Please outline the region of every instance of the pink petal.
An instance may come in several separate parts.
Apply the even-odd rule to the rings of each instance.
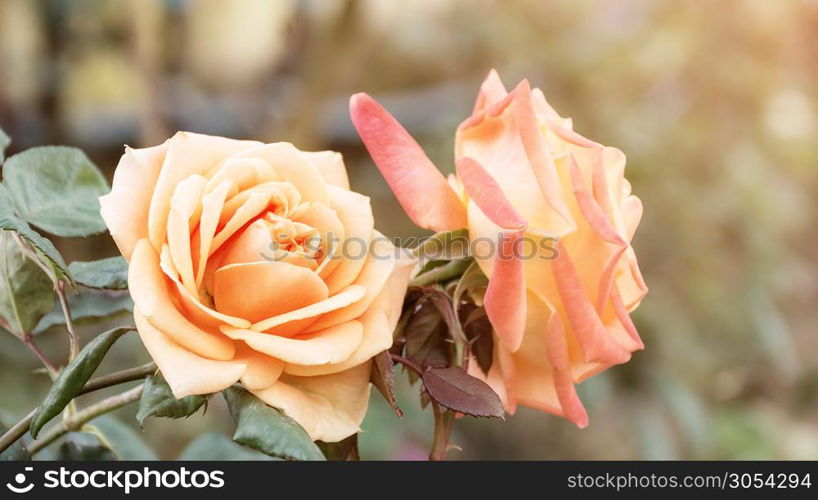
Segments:
[[[565,417],[580,428],[585,428],[588,424],[588,415],[576,392],[571,375],[571,368],[565,331],[558,312],[554,312],[549,321],[547,329],[547,352],[554,371],[553,375],[557,397]]]
[[[458,159],[456,163],[457,174],[463,185],[466,192],[472,200],[492,222],[505,229],[518,231],[523,230],[527,227],[527,222],[510,203],[496,181],[476,160],[466,157]]]
[[[605,327],[582,285],[576,269],[563,243],[559,242],[557,246],[559,257],[553,261],[552,268],[555,282],[568,322],[580,345],[586,362],[597,362],[605,364],[620,364],[630,360],[630,353],[613,339]]]
[[[514,352],[519,349],[525,332],[527,308],[526,297],[526,289],[523,262],[516,253],[515,248],[522,239],[522,232],[518,231],[501,234],[498,252],[495,256],[494,263],[485,297],[485,306],[488,317],[502,343],[509,351]]]
[[[352,96],[350,102],[350,112],[352,121],[374,161],[406,212],[416,225],[437,231],[442,231],[458,229],[466,226],[466,214],[464,206],[444,178],[418,144],[400,124],[384,108],[368,95],[361,93]]]

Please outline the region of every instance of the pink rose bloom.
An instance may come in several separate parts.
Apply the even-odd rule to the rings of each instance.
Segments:
[[[418,226],[441,232],[467,227],[471,242],[499,242],[493,252],[475,252],[474,257],[490,281],[483,301],[495,332],[493,362],[487,374],[474,362],[468,364],[470,373],[487,381],[502,399],[507,412],[514,413],[518,403],[566,418],[584,428],[589,419],[574,385],[616,364],[629,361],[631,353],[644,347],[628,314],[640,304],[647,291],[630,243],[642,214],[642,205],[624,176],[625,156],[620,150],[598,144],[573,131],[571,119],[561,117],[547,102],[542,92],[523,81],[508,93],[495,71],[491,72],[481,87],[471,116],[458,127],[455,139],[456,175],[445,179],[403,127],[367,94],[356,94],[351,100],[351,118],[374,160],[409,216]],[[543,238],[556,238],[556,243],[542,246]]]

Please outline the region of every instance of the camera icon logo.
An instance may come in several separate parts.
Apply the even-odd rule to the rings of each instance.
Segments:
[[[35,486],[33,483],[24,484],[27,482],[27,476],[23,473],[17,473],[14,478],[14,484],[10,483],[6,483],[6,487],[11,491],[18,494],[30,492]],[[33,467],[25,467],[25,472],[29,472],[33,471]]]

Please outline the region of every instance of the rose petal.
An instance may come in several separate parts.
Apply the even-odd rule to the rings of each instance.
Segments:
[[[252,392],[268,405],[281,409],[287,415],[295,420],[305,429],[312,439],[327,442],[337,442],[359,431],[368,406],[370,386],[369,381],[370,363],[366,363],[342,372],[318,377],[298,377],[284,374],[279,381],[270,388]]]
[[[500,187],[490,174],[474,159],[466,157],[460,157],[456,163],[457,175],[463,184],[465,191],[471,199],[486,215],[490,220],[502,228],[517,231],[524,230],[528,224],[525,220],[510,203]]]
[[[134,319],[141,338],[146,348],[173,392],[174,397],[178,398],[198,394],[209,394],[218,392],[229,387],[239,380],[246,368],[246,363],[234,361],[217,361],[199,356],[172,341],[168,336],[148,322],[137,307],[134,311]]]
[[[495,69],[491,69],[481,86],[473,108],[473,114],[482,111],[487,107],[504,99],[508,93],[499,76]]]
[[[329,184],[348,190],[350,189],[347,172],[343,161],[343,157],[340,153],[333,151],[320,151],[318,152],[301,152],[302,156],[320,172],[325,181]]]
[[[271,199],[271,194],[257,192],[251,194],[246,201],[233,215],[220,231],[214,237],[209,250],[211,256],[215,252],[231,237],[248,222],[259,215],[268,207]]]
[[[358,285],[351,285],[338,293],[326,299],[292,311],[265,319],[250,326],[252,330],[268,332],[282,325],[311,318],[318,320],[326,315],[338,310],[343,310],[352,304],[360,302],[367,294],[366,288]],[[311,330],[318,330],[337,324],[336,322],[318,327],[316,323],[310,323]],[[286,336],[290,336],[295,332],[287,332]],[[280,334],[277,330],[273,332]]]
[[[393,333],[402,310],[403,299],[410,276],[416,265],[416,260],[412,257],[402,255],[395,264],[387,282],[375,299],[358,319],[363,327],[363,338],[357,350],[347,359],[340,363],[314,366],[305,366],[290,364],[284,368],[287,373],[302,376],[309,376],[322,375],[342,371],[364,362],[391,347],[393,342]]]
[[[195,281],[197,290],[202,285],[204,274],[210,255],[210,250],[224,204],[228,195],[237,188],[230,180],[221,183],[211,192],[202,197],[202,210],[198,230],[191,239],[191,247],[193,251],[193,262],[196,269],[196,277]]]
[[[552,269],[557,290],[569,324],[581,347],[585,361],[607,364],[619,364],[630,360],[630,353],[616,342],[607,331],[581,283],[572,260],[563,243],[559,242],[556,246],[560,253],[559,257],[552,261]]]
[[[246,369],[241,378],[242,383],[248,390],[258,390],[270,387],[277,382],[283,371],[284,366],[284,362],[277,359],[255,351],[245,344],[239,343],[237,350],[236,360],[246,364]]]
[[[376,231],[367,260],[360,273],[353,283],[365,290],[365,295],[361,300],[355,301],[353,305],[337,309],[322,316],[309,328],[313,330],[320,329],[347,321],[358,317],[366,311],[377,297],[391,276],[396,263],[396,250],[393,244],[381,234]]]
[[[191,175],[205,175],[209,170],[232,154],[259,144],[253,141],[241,141],[186,132],[178,132],[169,140],[162,168],[159,174],[151,199],[148,220],[148,231],[151,242],[155,249],[159,250],[165,239],[170,200],[177,184]]]
[[[180,275],[182,283],[189,293],[198,295],[194,274],[191,247],[191,219],[196,211],[201,209],[200,202],[207,179],[201,176],[193,175],[180,182],[177,186],[171,201],[167,227],[167,239],[171,256]]]
[[[159,264],[159,257],[147,239],[142,239],[137,242],[130,263],[128,277],[129,289],[135,304],[150,323],[180,345],[196,354],[210,359],[223,360],[231,360],[235,352],[234,343],[223,336],[205,331],[193,324],[176,309],[168,288],[168,281]]]
[[[226,314],[243,318],[255,322],[300,308],[325,299],[329,296],[326,284],[310,269],[284,262],[253,262],[255,263],[235,264],[222,267],[215,272],[214,299],[217,310]]]
[[[351,321],[329,328],[291,338],[268,334],[246,329],[240,329],[224,326],[220,327],[225,334],[235,340],[242,340],[255,350],[284,361],[289,364],[300,365],[319,365],[342,362],[355,352],[359,346],[363,337],[363,325],[357,321]]]
[[[548,358],[553,368],[555,389],[561,410],[565,417],[580,428],[585,428],[588,424],[588,415],[576,392],[571,375],[571,367],[565,333],[559,314],[553,313],[547,328],[547,348]]]
[[[137,240],[148,237],[148,212],[152,194],[167,148],[167,142],[161,145],[142,149],[133,149],[127,146],[114,173],[112,191],[108,194],[100,197],[101,214],[117,246],[124,257],[129,259]]]
[[[301,195],[304,201],[318,201],[326,204],[329,200],[324,179],[317,169],[301,155],[300,151],[295,148],[292,144],[283,142],[267,144],[243,151],[234,157],[239,158],[257,158],[265,160],[274,170],[281,179],[292,184]]]
[[[403,208],[416,225],[436,231],[454,230],[465,227],[466,220],[464,207],[443,176],[426,155],[418,144],[400,124],[384,108],[368,95],[360,93],[350,98],[350,112],[352,121],[367,149]]]
[[[331,295],[354,282],[366,262],[367,256],[370,251],[370,245],[373,235],[374,219],[369,198],[354,192],[330,186],[329,191],[331,199],[330,206],[337,214],[344,227],[344,240],[340,242],[333,258],[339,262],[325,279]]]
[[[494,263],[484,301],[487,315],[498,336],[508,350],[514,352],[519,348],[525,331],[526,319],[526,282],[524,272],[523,263],[514,247],[521,243],[522,237],[522,232],[510,232],[502,235],[497,254],[494,259]]]

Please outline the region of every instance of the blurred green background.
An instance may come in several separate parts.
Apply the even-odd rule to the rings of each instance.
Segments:
[[[461,419],[453,441],[464,449],[450,457],[472,459],[818,459],[818,115],[818,1],[720,0],[659,1],[319,0],[0,0],[0,126],[13,138],[10,154],[38,144],[78,145],[110,176],[124,145],[156,145],[178,129],[266,141],[290,140],[302,149],[334,149],[344,152],[353,187],[373,197],[378,228],[390,236],[420,235],[405,216],[362,147],[347,117],[347,97],[361,90],[374,95],[404,123],[443,170],[452,171],[454,128],[467,116],[482,78],[494,66],[510,88],[523,77],[542,88],[552,105],[590,139],[622,149],[628,156],[627,174],[646,209],[634,243],[650,293],[633,316],[647,347],[630,361],[579,386],[592,422],[584,431],[552,416],[524,409],[505,421]],[[360,440],[364,459],[424,458],[431,437],[432,415],[419,409],[417,390],[401,386],[399,401],[408,414],[400,421],[376,394]],[[49,385],[30,353],[8,334],[0,338],[0,417],[10,424],[37,404]],[[208,430],[228,435],[233,427],[220,401],[186,421],[150,421],[143,436],[163,458],[174,459],[193,438]],[[108,236],[83,240],[56,239],[67,260],[89,260],[117,253]],[[148,359],[136,336],[117,346],[102,369],[129,367]],[[56,327],[36,339],[55,360],[65,359],[65,334]],[[103,328],[100,324],[82,327],[86,339]],[[133,409],[117,416],[134,428]]]

